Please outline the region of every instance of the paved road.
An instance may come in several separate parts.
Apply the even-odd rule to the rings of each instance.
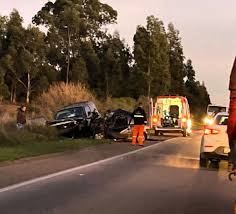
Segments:
[[[0,193],[0,213],[3,214],[38,214],[51,213],[60,214],[64,213],[69,214],[118,214],[122,213],[127,214],[214,214],[227,214],[232,213],[234,200],[236,199],[236,182],[230,183],[227,179],[227,164],[223,163],[218,168],[199,169],[198,163],[200,135],[196,133],[193,137],[185,138],[177,138],[158,144],[150,149],[117,160],[111,161],[72,172],[66,174],[8,191]]]

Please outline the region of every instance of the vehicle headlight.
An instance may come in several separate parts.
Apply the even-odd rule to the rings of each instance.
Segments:
[[[214,121],[213,119],[209,119],[208,124],[211,125],[215,122]]]
[[[215,122],[214,121],[212,118],[205,117],[207,118],[204,118],[204,124],[211,125]]]

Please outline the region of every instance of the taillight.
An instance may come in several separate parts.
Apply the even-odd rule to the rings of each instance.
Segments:
[[[215,129],[211,128],[210,128],[205,128],[204,133],[204,135],[212,135],[210,134],[215,135],[220,133],[220,130]]]

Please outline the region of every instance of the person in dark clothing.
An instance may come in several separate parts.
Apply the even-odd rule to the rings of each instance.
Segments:
[[[229,146],[231,150],[230,155],[230,161],[232,162],[233,166],[233,171],[236,172],[236,57],[234,63],[230,78],[230,83],[229,87],[230,93],[230,102],[229,113],[228,126],[227,130],[229,141]]]
[[[147,119],[146,114],[143,108],[142,103],[139,103],[139,104],[138,108],[135,109],[132,114],[132,118],[134,122],[133,132],[132,137],[132,145],[136,145],[137,138],[138,136],[138,141],[140,146],[143,146],[144,138],[144,125],[147,124]]]
[[[26,123],[26,105],[25,107],[24,105],[20,107],[17,114],[17,120],[16,125],[17,129],[21,129],[24,128],[24,127]]]

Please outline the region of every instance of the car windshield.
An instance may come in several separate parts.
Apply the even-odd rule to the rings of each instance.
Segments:
[[[219,125],[227,125],[228,121],[228,115],[218,115],[215,120],[216,124]]]
[[[84,115],[83,107],[75,107],[77,108],[66,109],[58,112],[56,115],[55,119],[60,120],[60,119],[64,119],[76,117],[83,117]]]

